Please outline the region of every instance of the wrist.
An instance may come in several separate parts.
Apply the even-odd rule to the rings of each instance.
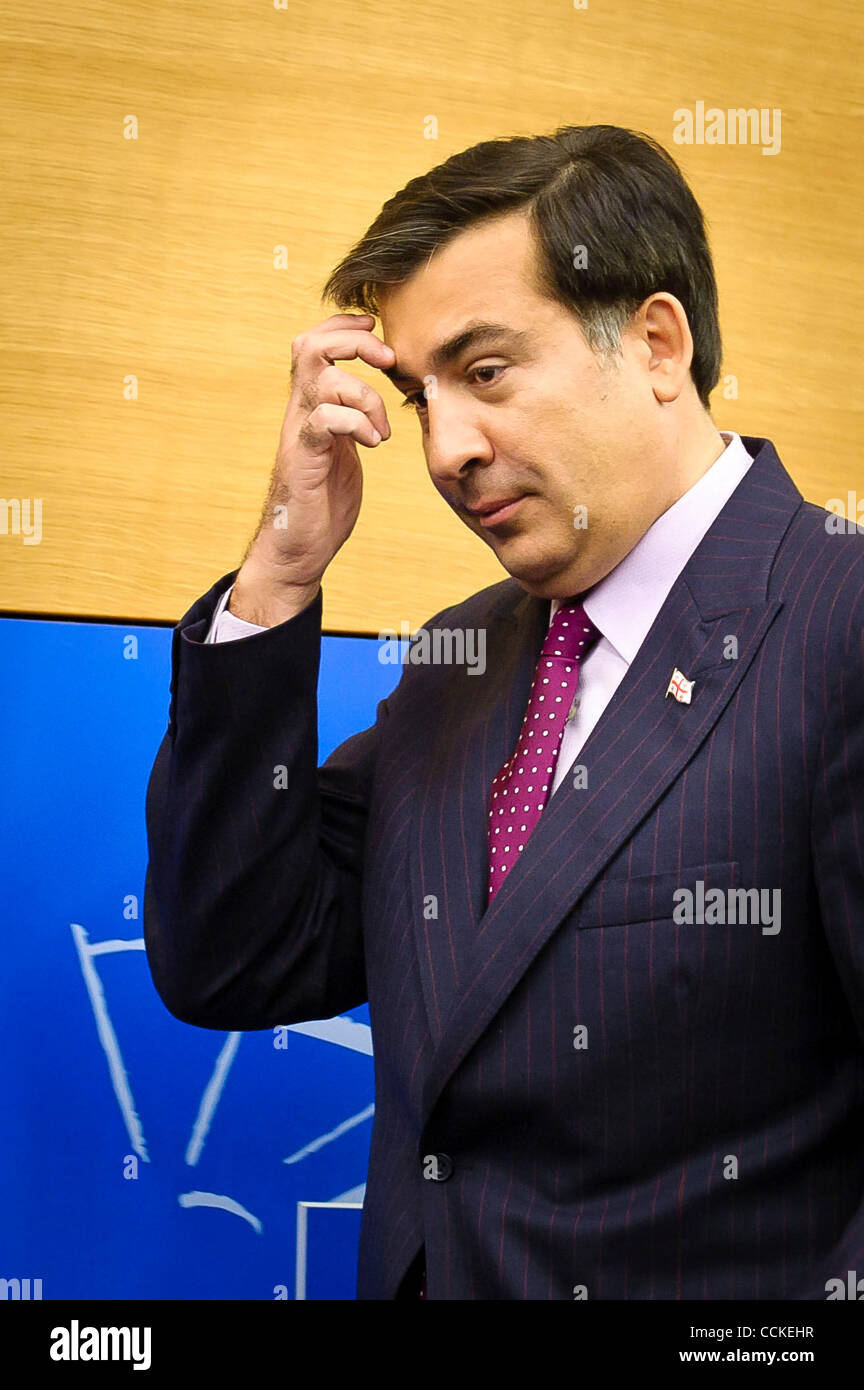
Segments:
[[[275,576],[273,572],[259,562],[246,560],[236,576],[227,607],[234,616],[259,626],[274,626],[295,616],[309,606],[317,596],[321,586],[321,579],[315,579],[306,583],[288,582]]]

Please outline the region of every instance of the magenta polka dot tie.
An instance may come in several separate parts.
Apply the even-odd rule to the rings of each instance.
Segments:
[[[580,662],[601,635],[578,601],[573,600],[560,607],[550,625],[536,669],[528,705],[515,751],[495,776],[491,787],[488,829],[490,870],[488,900],[492,900],[534,829],[551,790],[566,720],[577,688]]]

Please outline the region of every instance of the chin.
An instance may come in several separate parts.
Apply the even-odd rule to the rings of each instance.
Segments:
[[[509,555],[505,558],[501,553],[498,557],[507,572],[522,585],[532,595],[539,598],[549,598],[561,596],[561,565],[548,558],[537,557],[522,559]],[[567,593],[576,592],[576,589],[568,589]]]

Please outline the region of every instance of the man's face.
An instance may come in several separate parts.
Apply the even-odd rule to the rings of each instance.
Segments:
[[[638,327],[624,331],[623,356],[605,360],[592,353],[574,316],[565,307],[542,296],[532,280],[534,245],[527,217],[517,212],[466,229],[405,281],[380,293],[382,337],[395,351],[395,367],[386,374],[419,406],[424,452],[433,484],[466,525],[494,550],[504,568],[537,597],[564,597],[590,588],[608,573],[674,499],[674,444],[670,456],[669,423],[651,385],[649,342]],[[434,350],[479,323],[501,325],[500,330],[473,338],[446,360],[437,359]],[[518,497],[515,506],[485,519],[469,510]]]

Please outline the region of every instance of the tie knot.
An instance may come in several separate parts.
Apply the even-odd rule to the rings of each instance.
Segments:
[[[581,603],[571,602],[563,604],[556,613],[549,627],[541,654],[542,657],[559,656],[572,661],[581,660],[587,653],[599,637],[599,630],[588,616]]]

